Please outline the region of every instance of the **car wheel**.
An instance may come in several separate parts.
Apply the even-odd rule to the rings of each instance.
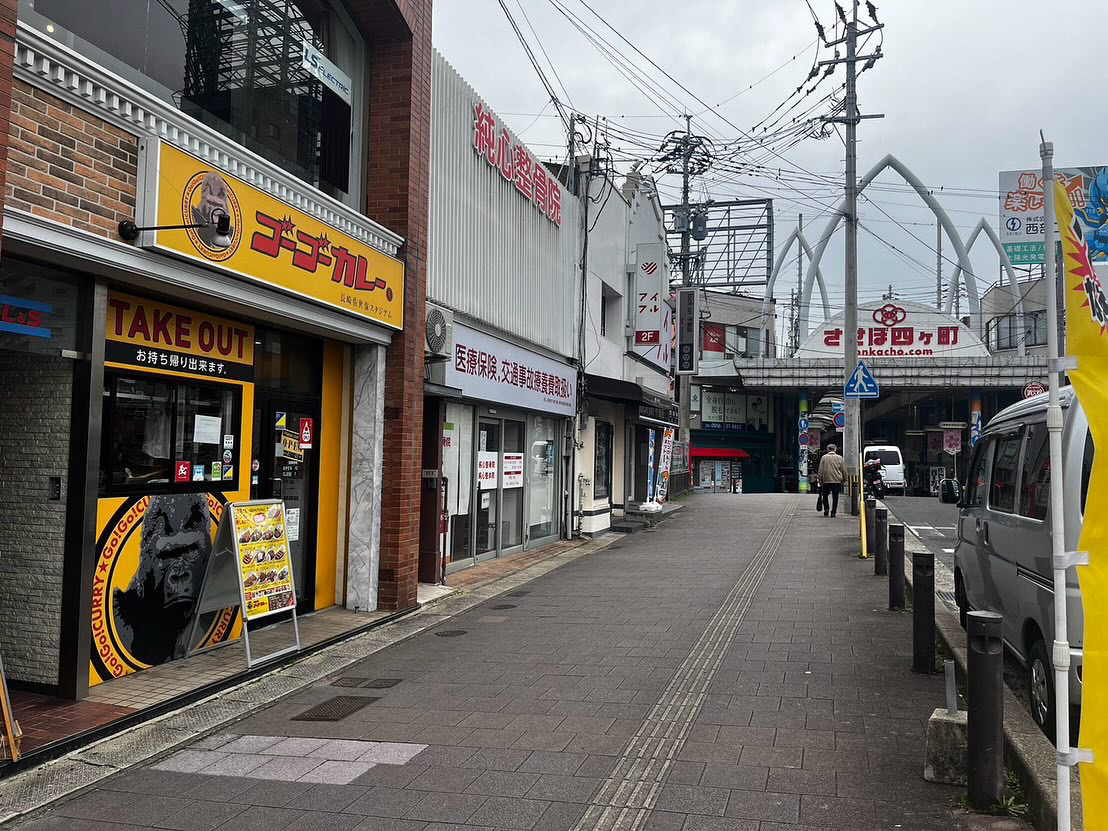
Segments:
[[[1055,698],[1053,668],[1045,644],[1042,640],[1038,640],[1032,645],[1029,655],[1027,667],[1028,675],[1028,694],[1032,718],[1053,743],[1055,735]]]

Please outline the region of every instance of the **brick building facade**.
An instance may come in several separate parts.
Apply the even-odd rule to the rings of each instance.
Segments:
[[[431,48],[431,0],[350,0],[324,24],[306,17],[284,35],[323,48],[320,26],[345,26],[365,51],[328,58],[352,63],[345,98],[306,74],[296,90],[260,90],[303,118],[305,95],[331,110],[346,101],[353,120],[346,164],[304,156],[303,142],[262,147],[212,115],[220,100],[195,88],[167,98],[129,56],[101,53],[94,29],[78,19],[50,21],[10,0],[0,0],[0,168],[4,233],[0,258],[0,293],[15,300],[20,323],[0,324],[0,416],[0,464],[5,504],[0,647],[11,683],[39,691],[79,699],[93,686],[237,633],[240,611],[201,624],[202,643],[139,644],[144,629],[177,624],[179,617],[125,621],[119,611],[142,578],[152,511],[164,511],[164,534],[188,504],[199,507],[213,532],[228,502],[275,496],[290,510],[287,558],[301,612],[341,605],[358,611],[411,608],[416,602],[428,210]],[[202,328],[249,333],[252,359],[217,365],[237,378],[203,378]],[[176,187],[180,218],[211,210],[195,231],[140,231],[132,243],[120,224],[165,225]],[[263,250],[258,222],[267,211],[292,226],[275,236],[274,271],[242,265]],[[220,249],[218,216],[229,214],[228,245]],[[183,190],[172,172],[183,165],[194,171]],[[350,256],[350,272],[339,272],[339,250]],[[180,49],[200,48],[191,29]],[[239,25],[221,7],[219,25]],[[309,122],[324,144],[327,125]],[[229,48],[227,38],[202,48]],[[348,185],[333,186],[348,168]],[[276,158],[291,147],[291,163]]]

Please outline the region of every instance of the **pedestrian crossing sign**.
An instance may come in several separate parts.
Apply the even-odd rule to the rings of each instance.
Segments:
[[[878,399],[880,391],[879,385],[870,371],[863,361],[859,361],[857,367],[844,387],[844,398],[851,399]]]

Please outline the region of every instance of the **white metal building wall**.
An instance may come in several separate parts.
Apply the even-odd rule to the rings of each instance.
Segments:
[[[580,205],[561,185],[562,225],[556,226],[476,151],[473,145],[474,105],[482,99],[436,50],[433,63],[428,298],[563,356],[575,355],[574,318],[579,299]]]

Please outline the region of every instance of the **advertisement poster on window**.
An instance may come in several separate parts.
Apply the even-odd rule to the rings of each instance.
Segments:
[[[404,263],[333,226],[297,209],[198,158],[153,138],[140,141],[137,222],[139,226],[203,226],[141,232],[139,244],[174,254],[395,329],[403,326]],[[230,220],[226,240],[219,235],[218,219]]]
[[[219,495],[194,493],[144,496],[121,500],[98,501],[99,561],[93,577],[90,676],[91,686],[185,656],[200,588],[224,506]],[[194,647],[203,648],[236,639],[241,632],[241,615],[237,606],[201,616],[197,631],[202,633]]]
[[[505,452],[503,455],[503,471],[502,478],[504,489],[519,488],[523,486],[524,468],[524,453],[514,453]]]
[[[674,433],[673,428],[666,428],[663,433],[658,472],[655,501],[661,503],[665,502],[668,496],[668,488],[673,455]]]
[[[498,487],[499,481],[498,468],[499,454],[495,451],[479,450],[477,462],[478,472],[478,490],[494,490]]]
[[[1080,747],[1090,749],[1098,764],[1080,764],[1080,778],[1086,827],[1092,827],[1108,814],[1108,774],[1102,761],[1108,753],[1108,563],[1104,557],[1108,549],[1108,410],[1108,388],[1103,381],[1108,375],[1108,290],[1094,266],[1095,253],[1076,210],[1056,188],[1055,202],[1062,253],[1059,276],[1065,291],[1067,351],[1076,361],[1076,367],[1068,374],[1089,424],[1091,467],[1081,471],[1081,478],[1089,485],[1084,497],[1083,522],[1076,550],[1089,552],[1089,565],[1076,568],[1084,601],[1083,690],[1080,730]],[[1074,629],[1069,630],[1068,640],[1076,640]]]

